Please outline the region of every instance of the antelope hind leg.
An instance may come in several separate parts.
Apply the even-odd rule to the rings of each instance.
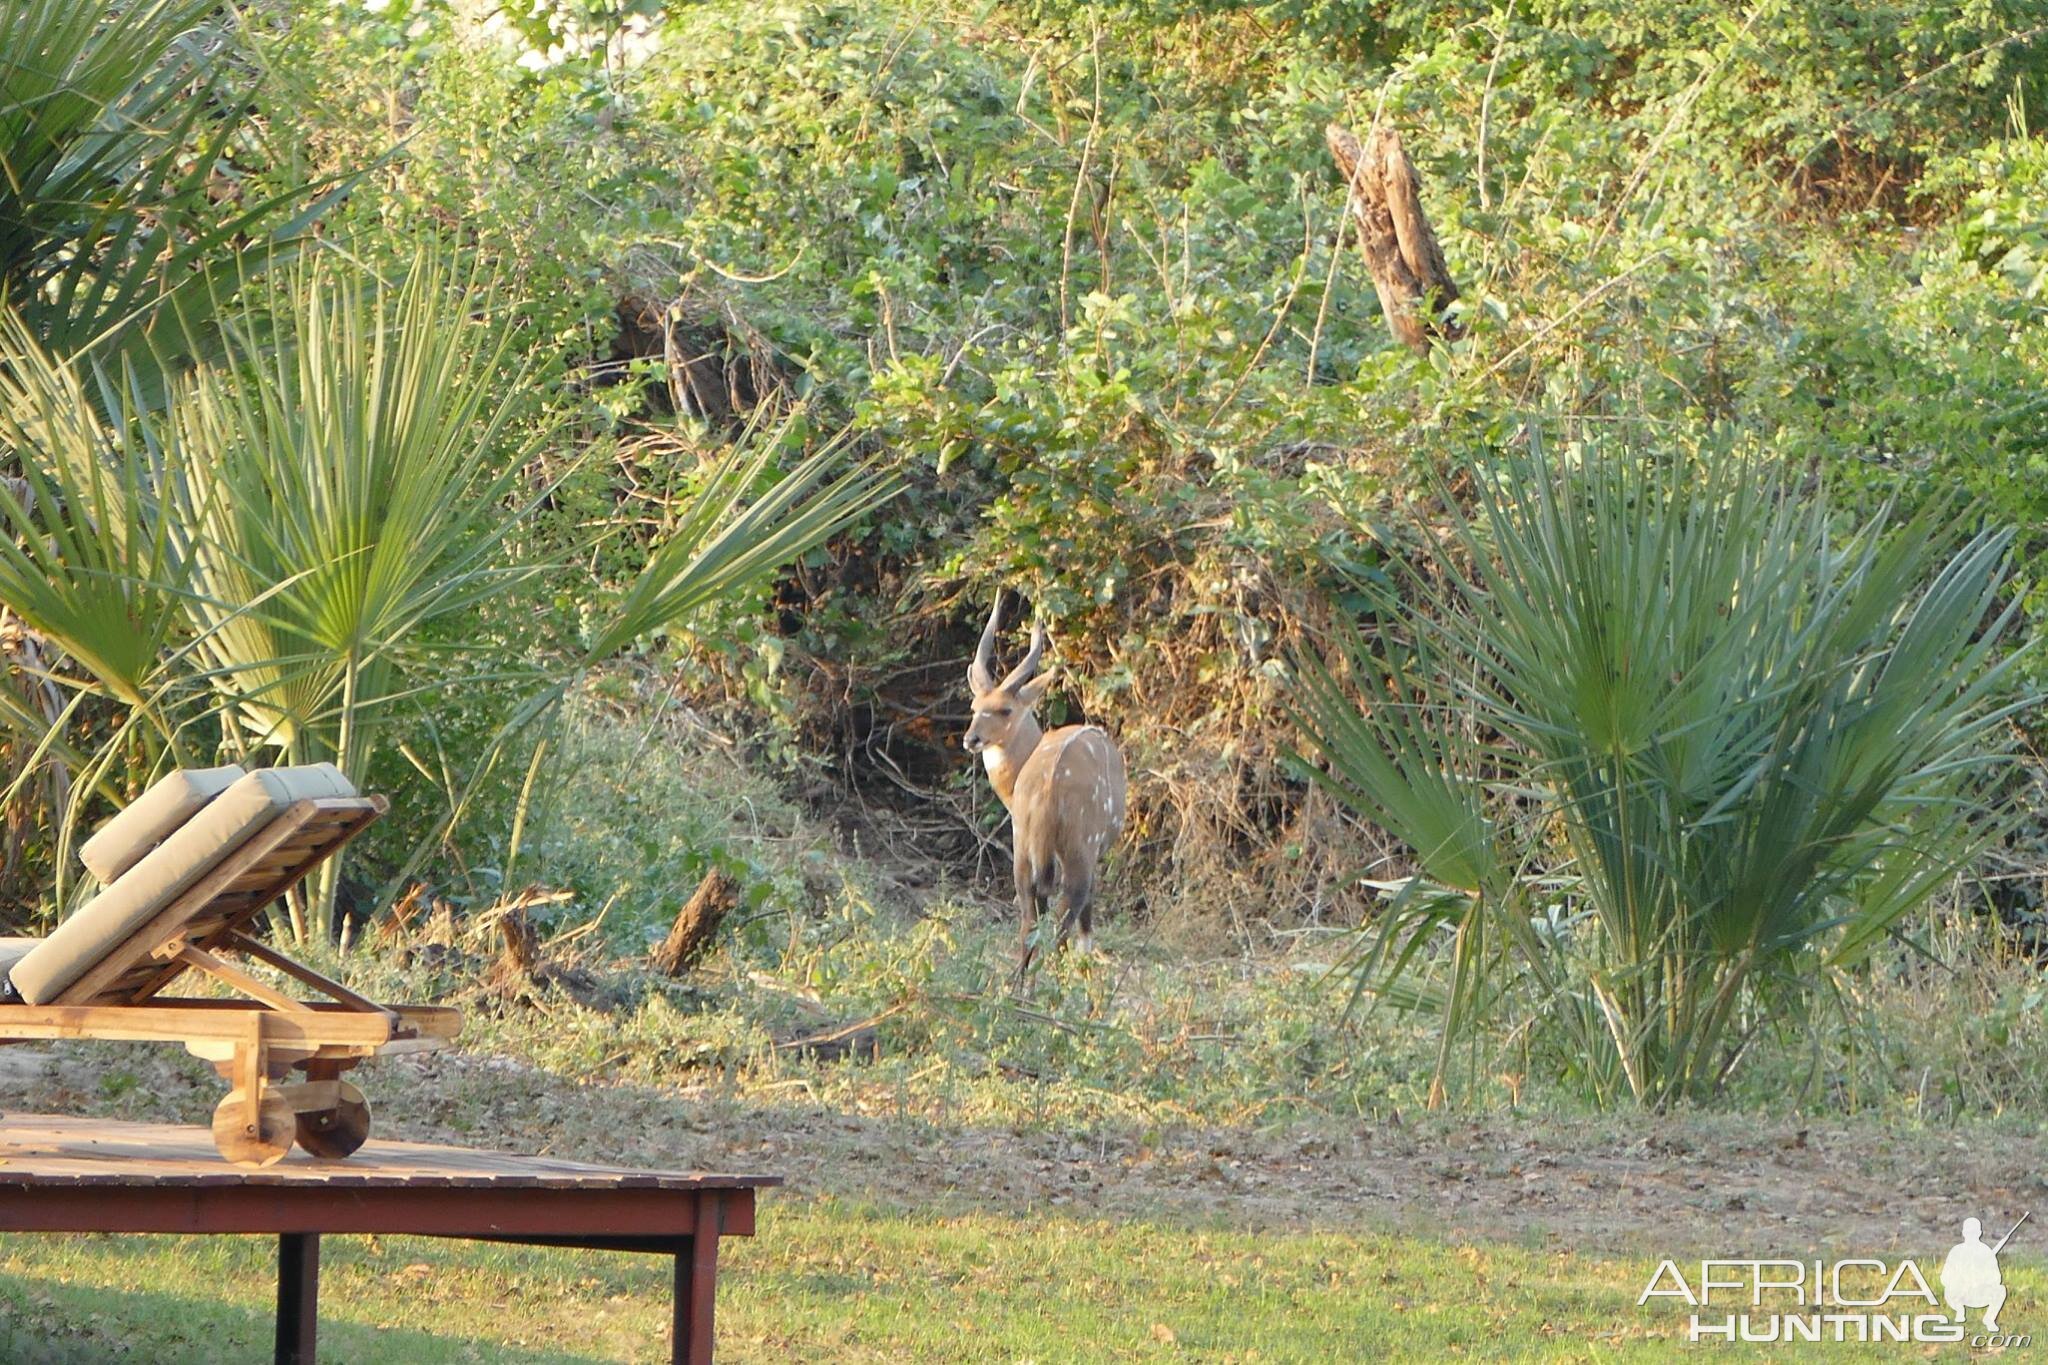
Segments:
[[[1072,932],[1078,929],[1075,948],[1083,958],[1092,956],[1092,903],[1093,877],[1086,871],[1068,874],[1061,888],[1061,911],[1056,942],[1064,943]]]

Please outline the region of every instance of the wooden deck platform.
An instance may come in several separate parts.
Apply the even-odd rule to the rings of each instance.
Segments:
[[[372,1140],[346,1161],[322,1161],[297,1151],[270,1167],[247,1171],[221,1161],[208,1129],[12,1113],[0,1118],[0,1231],[275,1235],[280,1238],[277,1361],[313,1361],[319,1237],[329,1233],[406,1234],[664,1254],[675,1256],[674,1361],[710,1361],[718,1238],[753,1235],[755,1190],[780,1184],[780,1177],[638,1170],[432,1145]]]

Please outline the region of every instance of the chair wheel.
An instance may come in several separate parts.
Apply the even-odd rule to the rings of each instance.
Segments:
[[[259,1123],[253,1128],[249,1125],[243,1090],[235,1089],[217,1106],[211,1123],[215,1144],[224,1158],[238,1166],[260,1168],[275,1163],[287,1154],[293,1142],[294,1116],[288,1101],[273,1091],[266,1090],[258,1104]]]
[[[314,1156],[329,1159],[347,1158],[361,1147],[369,1135],[372,1111],[360,1089],[347,1081],[338,1081],[340,1103],[334,1108],[302,1112],[296,1118],[296,1139],[299,1146]]]

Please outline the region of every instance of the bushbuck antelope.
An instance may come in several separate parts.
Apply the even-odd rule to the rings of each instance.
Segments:
[[[1092,900],[1101,854],[1120,834],[1125,816],[1126,776],[1122,755],[1104,730],[1091,725],[1067,726],[1043,733],[1032,712],[1053,677],[1038,672],[1047,639],[1043,628],[1035,625],[1028,654],[1000,683],[994,680],[994,649],[1002,611],[1000,590],[967,675],[973,698],[972,720],[961,741],[968,751],[980,755],[992,786],[1011,814],[1014,840],[1014,880],[1020,915],[1019,980],[1027,976],[1033,953],[1033,936],[1040,902],[1060,898],[1055,947],[1078,922],[1078,947],[1085,956],[1092,950]]]

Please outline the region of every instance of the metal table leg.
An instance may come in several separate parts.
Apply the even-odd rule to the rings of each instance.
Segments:
[[[277,1315],[275,1354],[276,1365],[315,1365],[320,1237],[315,1233],[284,1233],[279,1237]]]
[[[712,1353],[717,1240],[716,1233],[702,1233],[690,1239],[690,1247],[675,1257],[675,1287],[672,1359],[675,1365],[711,1365]]]

